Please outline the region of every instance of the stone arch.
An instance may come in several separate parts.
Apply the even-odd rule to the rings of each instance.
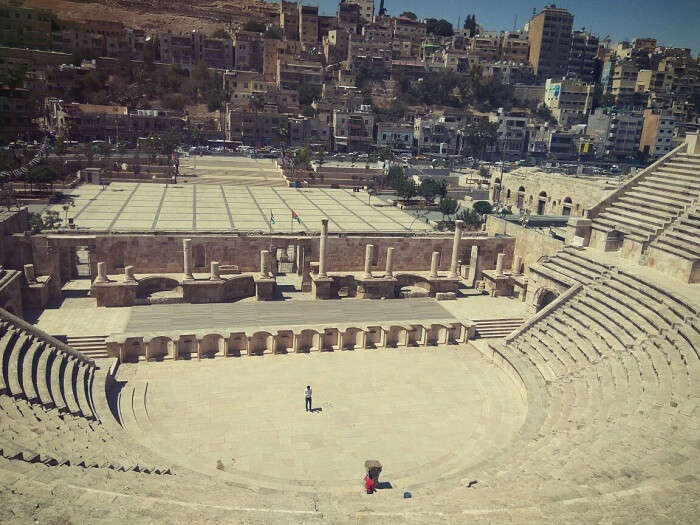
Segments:
[[[199,349],[201,357],[208,357],[212,358],[220,352],[223,354],[225,350],[225,341],[221,334],[212,333],[206,335],[199,340]]]
[[[537,215],[542,215],[545,213],[547,200],[547,195],[545,191],[541,191],[539,194],[538,198],[537,209]]]
[[[148,343],[148,360],[161,360],[168,356],[174,357],[174,344],[171,338],[166,336],[155,336]]]
[[[247,338],[245,332],[233,332],[229,334],[227,345],[227,351],[226,355],[232,355],[230,356],[240,357],[243,353],[247,352]]]
[[[562,208],[562,215],[568,216],[571,215],[572,207],[572,202],[571,198],[567,196],[567,197],[564,198]]]
[[[441,344],[446,344],[449,339],[449,327],[445,325],[441,324],[431,324],[429,328],[426,326],[426,336],[425,341],[426,345],[433,346]]]
[[[303,329],[297,336],[298,343],[297,344],[297,351],[302,352],[309,352],[313,350],[315,340],[317,335],[317,331],[310,329]]]
[[[385,347],[390,348],[394,348],[407,345],[407,330],[404,326],[396,325],[392,325],[388,327],[385,333]]]
[[[341,344],[340,337],[340,333],[338,329],[334,328],[327,328],[321,333],[320,342],[320,351],[333,351],[336,347],[340,348]]]
[[[292,330],[278,330],[275,342],[275,353],[280,354],[285,354],[289,352],[293,348],[294,340],[294,334]]]
[[[542,287],[536,291],[534,297],[535,311],[538,312],[545,307],[550,304],[559,296],[559,292],[550,288],[546,287]]]
[[[419,288],[426,291],[427,294],[430,290],[430,284],[427,279],[423,276],[411,274],[400,274],[396,274],[395,277],[397,281],[395,287],[395,297],[401,297],[405,295],[403,289],[411,287]]]
[[[358,347],[362,347],[362,339],[364,331],[360,328],[356,327],[349,327],[343,331],[342,336],[342,344],[341,349],[346,350],[352,350]]]
[[[525,188],[521,185],[518,189],[517,193],[516,206],[519,208],[523,208],[525,200]]]
[[[266,331],[258,331],[251,336],[249,342],[249,355],[262,355],[267,352],[273,352],[274,349],[271,346],[274,339],[273,335]]]

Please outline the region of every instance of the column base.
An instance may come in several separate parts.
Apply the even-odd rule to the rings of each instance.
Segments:
[[[311,290],[313,294],[315,299],[329,299],[331,296],[331,289],[332,279],[329,277],[322,277],[312,276],[311,286]]]

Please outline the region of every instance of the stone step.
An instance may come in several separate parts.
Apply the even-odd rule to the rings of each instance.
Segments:
[[[63,393],[63,388],[61,379],[63,371],[61,370],[66,366],[67,357],[62,352],[54,351],[53,354],[53,358],[50,362],[50,391],[54,405],[59,409],[68,409]]]
[[[66,344],[71,347],[92,359],[109,358],[107,351],[106,342],[106,336],[68,336],[66,339]]]
[[[700,183],[700,176],[698,173],[678,165],[670,165],[657,169],[652,176],[659,176],[666,179],[682,182],[685,182],[693,186]]]
[[[31,342],[25,354],[22,365],[22,380],[24,395],[31,401],[36,401],[39,399],[39,395],[36,384],[36,372],[37,362],[40,354],[43,350],[44,343],[35,340]]]
[[[593,220],[592,225],[599,225],[605,227],[609,230],[615,229],[623,231],[631,238],[639,240],[650,240],[662,228],[657,228],[642,224],[632,219],[607,211],[605,211]]]
[[[679,230],[674,226],[659,237],[659,241],[663,240],[663,241],[681,248],[689,252],[700,253],[700,235],[695,236],[689,235],[685,231]]]
[[[624,203],[620,205],[616,201],[613,205],[606,209],[606,213],[614,214],[631,224],[636,224],[650,230],[657,230],[663,228],[674,219],[677,215],[666,215],[660,218],[658,215],[644,214],[638,212],[627,208]]]
[[[621,198],[626,198],[641,202],[640,204],[651,206],[655,206],[661,209],[677,210],[682,211],[692,200],[679,201],[675,196],[665,197],[639,187],[632,187],[623,194]]]
[[[695,198],[696,192],[686,188],[676,186],[653,180],[648,180],[644,180],[639,182],[640,183],[633,188],[639,191],[643,191],[649,194],[656,195],[662,198],[675,199],[689,203]]]
[[[692,260],[698,259],[698,252],[694,250],[690,251],[681,246],[677,242],[673,242],[667,239],[659,238],[654,242],[653,246],[659,249],[672,254],[683,259]]]
[[[63,380],[63,391],[67,406],[70,413],[75,414],[81,413],[80,406],[78,402],[78,397],[76,391],[76,385],[77,381],[76,378],[78,363],[74,358],[69,358],[64,369]]]
[[[624,195],[615,202],[615,206],[626,209],[632,212],[640,214],[646,214],[666,220],[671,217],[675,217],[682,213],[684,208],[680,205],[675,207],[665,205],[657,202],[642,200],[632,196]]]

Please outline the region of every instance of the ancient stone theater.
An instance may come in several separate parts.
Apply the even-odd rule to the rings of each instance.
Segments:
[[[568,218],[548,223],[547,211],[554,209],[544,188],[491,189],[505,204],[542,201],[542,212],[523,219],[494,215],[477,231],[456,220],[454,231],[440,232],[395,207],[372,205],[365,194],[339,189],[276,188],[273,192],[237,187],[120,183],[75,189],[72,227],[31,234],[26,209],[2,211],[0,231],[0,521],[10,523],[172,522],[177,523],[690,523],[698,520],[700,487],[700,142],[690,133],[682,145],[605,193],[593,204],[569,206]],[[377,493],[368,496],[362,482],[368,472],[376,478]],[[312,389],[311,410],[303,408],[306,385]]]

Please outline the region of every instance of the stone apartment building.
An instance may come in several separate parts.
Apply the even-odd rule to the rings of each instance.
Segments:
[[[309,145],[316,148],[321,147],[326,150],[330,150],[331,134],[330,126],[326,123],[314,118],[304,117],[290,117],[288,120],[288,136],[289,144],[294,147],[299,147]]]
[[[588,117],[587,134],[598,139],[596,157],[622,158],[634,155],[639,149],[643,125],[643,118],[640,112],[631,112],[615,111],[604,108],[599,108]]]
[[[517,63],[524,63],[528,61],[529,51],[530,45],[527,36],[520,32],[512,31],[505,31],[501,38],[501,42],[500,59],[505,61]]]
[[[573,31],[571,39],[571,44],[568,63],[567,76],[577,78],[586,83],[596,83],[598,70],[597,53],[599,45],[599,38],[585,31]]]
[[[288,116],[274,112],[256,112],[235,110],[227,107],[223,112],[222,118],[226,140],[256,147],[263,146],[276,145],[280,144],[280,128],[288,129]]]
[[[338,4],[337,15],[337,22],[338,28],[346,30],[350,34],[358,34],[358,30],[361,24],[360,6],[357,4],[346,2],[342,2]]]
[[[496,149],[492,153],[497,157],[503,157],[504,159],[515,158],[520,158],[521,154],[526,150],[527,142],[527,117],[516,113],[507,113],[500,108],[497,113],[489,115],[489,121],[498,125],[497,132]]]
[[[463,126],[462,120],[456,116],[436,115],[417,116],[414,120],[413,131],[414,146],[417,154],[450,155],[456,154],[459,150],[460,140],[460,131]]]
[[[53,44],[53,37],[52,26],[57,17],[50,11],[45,9],[34,9],[21,6],[2,4],[0,8],[0,45],[14,47],[25,47],[35,49],[51,49]]]
[[[504,84],[510,85],[522,83],[529,84],[534,82],[534,76],[532,68],[528,62],[518,62],[496,61],[497,62],[486,63],[481,65],[482,69],[482,76],[486,78],[493,78]]]
[[[234,46],[232,40],[225,38],[211,38],[199,31],[194,31],[187,35],[181,36],[170,33],[161,33],[158,38],[160,61],[170,64],[174,64],[187,69],[193,68],[197,63],[202,62],[211,68],[222,69],[233,69],[235,64]]]
[[[373,21],[374,17],[374,0],[346,0],[346,3],[359,5],[359,12],[361,20],[365,23],[369,23]]]
[[[595,86],[591,84],[587,84],[572,78],[567,78],[559,80],[547,79],[545,86],[544,104],[551,110],[552,114],[561,126],[568,127],[574,123],[578,123],[585,120],[592,107]]]
[[[303,5],[299,3],[298,8],[299,12],[298,16],[299,20],[299,39],[305,49],[317,46],[319,42],[319,21],[318,6]]]
[[[160,110],[130,110],[125,106],[119,106],[66,103],[58,99],[47,99],[47,122],[50,129],[54,130],[56,136],[80,142],[100,140],[112,143],[136,143],[139,138],[151,135],[160,135],[168,133],[182,134],[188,131],[187,119],[172,112]]]
[[[377,125],[377,133],[376,142],[378,147],[388,147],[397,152],[411,152],[413,145],[413,126],[409,124],[389,122],[379,122]]]
[[[653,159],[657,159],[665,155],[675,147],[674,135],[678,123],[675,116],[667,114],[660,114],[655,112],[651,109],[647,109],[642,113],[644,118],[639,147],[639,150],[647,154]]]
[[[303,84],[314,86],[320,90],[323,83],[323,68],[321,63],[316,61],[298,59],[296,60],[284,58],[285,59],[278,59],[277,76],[277,84],[281,89],[292,90],[297,90]]]
[[[362,106],[360,110],[352,112],[334,109],[332,117],[333,135],[333,145],[334,151],[345,152],[368,152],[373,143],[374,127],[374,123],[375,117],[370,108]]]
[[[530,20],[529,27],[529,59],[538,81],[543,82],[548,78],[564,77],[566,75],[571,46],[571,40],[573,20],[573,15],[565,9],[559,8],[552,5],[545,8]]]
[[[263,74],[266,81],[277,83],[278,79],[277,72],[277,65],[279,60],[284,60],[297,57],[302,51],[302,47],[301,42],[297,41],[273,39],[269,38],[263,40]]]
[[[327,36],[323,38],[323,51],[327,63],[331,64],[347,60],[349,49],[349,41],[350,35],[346,29],[334,29],[329,31]]]
[[[257,95],[262,96],[271,88],[275,86],[274,83],[265,81],[263,74],[255,71],[251,71],[229,70],[224,73],[222,78],[224,94],[229,102],[234,106],[249,108],[251,102],[251,98]]]
[[[289,2],[285,0],[280,0],[279,6],[280,14],[280,25],[284,39],[287,40],[299,40],[300,28],[300,8],[301,4],[296,2]]]
[[[265,52],[265,40],[262,34],[248,31],[240,31],[235,34],[233,42],[234,50],[234,67],[239,70],[246,70],[263,72]]]

